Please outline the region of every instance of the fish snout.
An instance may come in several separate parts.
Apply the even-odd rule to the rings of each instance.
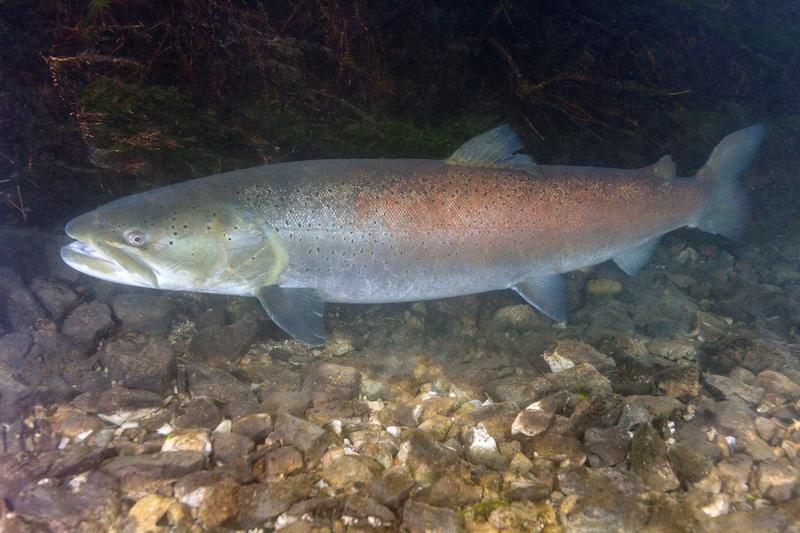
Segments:
[[[93,211],[74,218],[67,223],[65,227],[65,232],[70,238],[81,241],[87,241],[89,236],[96,230],[98,225],[97,220],[97,216]]]

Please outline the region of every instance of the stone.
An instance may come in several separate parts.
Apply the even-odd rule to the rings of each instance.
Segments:
[[[375,475],[381,472],[382,468],[379,463],[372,459],[364,456],[354,455],[344,455],[334,460],[329,464],[324,464],[320,474],[323,480],[337,490],[347,490],[354,487],[365,486],[369,486]]]
[[[107,369],[112,380],[121,385],[129,388],[146,390],[160,394],[168,392],[173,386],[173,379],[176,373],[176,363],[175,356],[169,344],[164,341],[138,333],[125,333],[102,347],[100,354],[101,360]]]
[[[261,443],[272,430],[272,419],[270,415],[265,413],[255,413],[240,417],[232,421],[231,432],[242,435],[247,437],[256,443]]]
[[[266,521],[274,519],[289,509],[292,504],[307,498],[312,489],[311,478],[301,475],[273,481],[268,484],[253,484],[241,486],[237,494],[237,506],[238,510],[235,520],[237,529],[261,528]]]
[[[9,422],[15,419],[35,405],[41,402],[41,397],[34,387],[30,387],[19,381],[12,370],[6,364],[0,364],[0,422]]]
[[[357,527],[360,525],[371,530],[378,527],[388,527],[395,523],[397,519],[393,512],[388,508],[369,497],[362,495],[349,495],[345,501],[344,508],[342,512],[342,518]]]
[[[700,390],[699,377],[700,379],[700,373],[698,365],[695,362],[683,364],[675,364],[663,370],[659,376],[658,383],[659,390],[664,394],[678,399],[689,400],[697,396]]]
[[[470,474],[468,471],[460,472],[457,470],[450,475],[441,477],[429,487],[415,495],[415,499],[439,507],[463,507],[474,504],[481,500],[482,494],[482,488],[470,482]]]
[[[161,452],[190,451],[194,451],[199,452],[206,456],[210,456],[212,451],[212,446],[209,434],[206,429],[198,428],[191,428],[187,429],[179,429],[172,432],[165,438],[161,448]]]
[[[431,482],[447,472],[452,465],[458,462],[458,453],[450,448],[436,442],[423,432],[415,431],[409,440],[401,446],[401,450],[398,456],[404,455],[406,464],[411,468],[415,480],[421,482]]]
[[[255,443],[249,438],[243,435],[232,433],[221,433],[213,435],[213,459],[218,466],[223,466],[229,465],[245,467],[247,455],[255,448]]]
[[[800,386],[792,381],[784,375],[777,371],[770,369],[761,371],[757,376],[757,382],[765,391],[773,393],[782,398],[789,401],[794,401],[800,398]]]
[[[263,457],[258,460],[254,467],[254,472],[258,478],[263,480],[270,478],[285,477],[302,468],[304,464],[303,456],[299,450],[293,446],[282,446],[265,453]]]
[[[183,413],[174,419],[173,425],[178,428],[202,428],[211,429],[215,428],[223,419],[222,413],[213,400],[201,397],[190,400],[186,406]]]
[[[559,391],[529,405],[517,415],[512,424],[511,429],[511,435],[522,435],[530,437],[540,434],[547,430],[550,426],[557,412],[561,410],[569,398],[569,394],[565,391]]]
[[[492,399],[498,403],[512,402],[522,404],[527,404],[542,397],[556,389],[555,385],[543,377],[539,376],[535,377],[512,374],[491,380],[486,386],[487,392]]]
[[[30,484],[12,498],[15,512],[27,518],[60,525],[58,529],[64,531],[77,530],[80,524],[85,531],[96,530],[105,530],[110,528],[120,511],[119,493],[116,480],[99,472],[86,472],[63,484],[57,484],[53,479],[46,479]]]
[[[749,483],[754,460],[749,456],[743,453],[735,453],[719,462],[714,469],[720,482],[722,490],[734,498],[739,499],[743,498],[750,490]]]
[[[629,459],[631,471],[638,475],[647,487],[652,490],[665,492],[677,489],[680,483],[669,462],[666,445],[660,435],[650,424],[639,426],[635,432],[631,443]]]
[[[453,509],[432,506],[420,501],[408,500],[403,508],[401,530],[410,533],[426,533],[434,531],[440,533],[459,533],[464,531],[463,517]]]
[[[84,303],[75,308],[67,317],[62,326],[62,333],[80,340],[84,340],[90,342],[95,342],[98,338],[109,330],[113,325],[110,308],[105,304],[98,302]]]
[[[631,437],[628,429],[620,426],[616,426],[608,428],[587,428],[584,434],[584,445],[587,455],[589,461],[592,466],[614,466],[620,464],[626,459],[630,445]]]
[[[329,363],[322,363],[312,368],[303,382],[302,391],[309,395],[312,404],[316,406],[321,404],[354,399],[358,395],[361,378],[360,374],[355,368]]]
[[[123,328],[133,331],[157,335],[169,332],[174,305],[164,294],[143,290],[132,292],[125,292],[115,296],[111,304],[114,314],[120,321]]]
[[[520,304],[500,308],[494,314],[492,321],[493,328],[498,331],[524,331],[542,327],[544,323],[536,314],[534,310],[530,305],[524,304]]]
[[[546,374],[544,377],[554,385],[559,390],[565,390],[579,394],[609,395],[612,391],[611,382],[589,363],[582,363],[554,374]]]
[[[704,529],[710,533],[728,533],[734,531],[741,531],[745,532],[757,531],[761,533],[774,533],[791,532],[796,530],[796,526],[800,521],[800,497],[772,506],[759,507],[748,510],[738,511],[723,515],[704,523]]]
[[[652,340],[646,344],[648,351],[655,356],[673,361],[692,361],[696,359],[697,349],[695,344],[692,340],[680,338],[662,338]]]
[[[503,468],[505,461],[498,449],[496,441],[488,432],[483,424],[479,424],[466,432],[465,439],[467,445],[466,454],[467,460],[475,464],[482,465],[497,470]]]
[[[614,360],[608,356],[598,351],[590,345],[580,341],[569,339],[559,339],[546,350],[542,356],[549,366],[552,372],[556,373],[569,368],[572,368],[581,363],[589,363],[597,370],[602,373],[608,373],[613,372],[616,368],[616,364]]]
[[[131,508],[128,514],[129,519],[136,525],[136,531],[157,531],[159,523],[166,514],[170,507],[177,503],[175,499],[170,497],[161,496],[157,494],[149,494],[139,499]]]
[[[262,409],[271,415],[288,414],[299,417],[304,415],[304,414],[311,404],[311,399],[308,393],[301,391],[275,391],[264,396],[261,403]]]
[[[249,316],[244,316],[231,324],[225,325],[214,325],[199,329],[192,337],[190,351],[200,357],[211,360],[232,360],[244,354],[250,346],[258,328],[258,323]]]
[[[28,333],[11,333],[0,338],[0,364],[8,365],[11,368],[18,368],[22,366],[25,359],[31,351],[33,347],[33,341]]]
[[[634,395],[626,397],[623,401],[623,405],[622,410],[618,424],[625,429],[630,429],[639,424],[646,424],[651,422],[655,418],[672,418],[685,409],[685,405],[677,399],[667,396]]]
[[[390,507],[399,507],[408,497],[412,490],[417,485],[408,472],[404,467],[394,466],[384,470],[379,476],[375,476],[369,489],[369,493],[373,498]]]
[[[236,516],[238,509],[238,493],[240,486],[237,482],[229,478],[225,478],[207,487],[202,499],[197,507],[197,517],[206,526],[212,528],[218,528]]]
[[[758,435],[764,440],[773,445],[773,440],[778,438],[780,433],[785,429],[776,419],[763,417],[760,416],[755,419],[754,424]]]
[[[703,450],[695,448],[683,442],[678,442],[669,448],[668,455],[674,471],[680,481],[687,485],[698,482],[706,476],[711,470],[714,464],[714,456],[703,453]]]
[[[144,455],[119,456],[105,461],[101,467],[101,471],[119,480],[122,491],[131,498],[138,498],[150,493],[155,493],[167,487],[179,478],[203,468],[206,463],[206,457],[202,452],[194,451],[174,451],[170,452],[160,452]]]
[[[353,333],[341,330],[335,330],[326,336],[325,345],[326,350],[337,356],[342,356],[354,351],[357,339]]]
[[[754,387],[734,378],[707,373],[704,373],[703,378],[704,384],[709,391],[718,397],[726,399],[737,397],[753,405],[760,402],[764,394],[764,389],[760,387]]]
[[[228,404],[242,403],[255,404],[255,398],[251,392],[249,384],[242,382],[226,371],[207,364],[199,363],[191,363],[186,368],[189,390],[192,398],[210,398]]]
[[[754,474],[754,484],[756,489],[760,491],[763,495],[772,501],[779,502],[787,501],[795,496],[796,489],[798,482],[798,469],[787,462],[765,462],[758,465]]]
[[[447,437],[453,424],[452,419],[449,417],[442,415],[433,415],[418,426],[418,430],[426,433],[434,440],[440,442],[444,441]]]
[[[32,294],[24,285],[18,274],[10,269],[0,266],[0,316],[5,316],[14,331],[22,332],[32,327],[39,320],[45,318],[45,313]]]
[[[618,281],[612,279],[600,278],[589,280],[586,284],[585,291],[588,295],[595,296],[613,296],[622,292],[622,284]]]
[[[276,441],[293,446],[302,452],[306,456],[312,455],[320,451],[324,447],[326,440],[326,435],[325,430],[318,426],[302,419],[286,414],[278,414],[275,419],[274,429],[271,438]]]
[[[532,451],[532,457],[539,459],[545,459],[558,462],[564,465],[581,465],[586,462],[587,456],[582,444],[573,436],[557,434],[552,430],[532,438],[530,444]]]
[[[90,413],[97,413],[103,415],[111,415],[116,413],[144,411],[148,414],[154,413],[162,404],[162,396],[149,391],[130,389],[123,387],[116,386],[99,393],[92,392],[81,394],[72,400],[72,405]]]
[[[62,319],[68,310],[76,304],[78,297],[75,293],[69,286],[62,282],[39,277],[35,277],[31,280],[30,289],[48,313],[51,319],[58,321]]]

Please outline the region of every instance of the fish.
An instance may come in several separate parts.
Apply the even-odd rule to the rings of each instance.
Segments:
[[[61,249],[62,260],[80,272],[101,279],[133,286],[176,291],[192,291],[256,297],[274,323],[296,339],[314,346],[325,344],[325,303],[382,303],[430,300],[510,288],[554,322],[565,322],[567,315],[563,274],[611,260],[631,276],[648,261],[663,234],[685,226],[735,239],[742,234],[747,220],[748,200],[740,179],[753,160],[766,132],[761,124],[728,134],[713,150],[705,165],[692,177],[677,177],[674,160],[666,155],[650,166],[632,169],[538,164],[522,151],[521,140],[506,123],[469,140],[446,159],[335,159],[286,162],[232,171],[170,185],[118,199],[69,221],[64,230],[74,241]]]

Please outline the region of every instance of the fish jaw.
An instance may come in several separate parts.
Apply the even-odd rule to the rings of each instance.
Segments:
[[[93,230],[97,222],[93,213],[88,213],[71,220],[65,228],[67,235],[76,241],[61,248],[60,254],[63,261],[72,268],[82,273],[107,281],[140,287],[159,288],[158,280],[153,270],[131,255],[114,247],[97,243],[93,238]]]

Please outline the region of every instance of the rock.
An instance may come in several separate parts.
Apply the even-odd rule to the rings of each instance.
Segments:
[[[387,506],[392,507],[398,507],[405,501],[416,484],[405,468],[397,466],[385,469],[380,476],[375,476],[369,490],[370,495]]]
[[[33,341],[29,335],[25,333],[11,333],[0,338],[0,364],[8,365],[11,368],[18,368],[23,365],[23,362],[30,352],[33,347]]]
[[[754,405],[759,403],[763,397],[764,391],[761,387],[754,387],[734,378],[707,373],[703,375],[704,383],[709,392],[725,399],[736,397],[740,398],[750,404]]]
[[[614,371],[616,367],[615,361],[606,355],[601,353],[590,345],[576,340],[568,339],[559,339],[544,352],[543,357],[548,364],[552,372],[556,373],[573,367],[582,363],[589,363],[601,373],[609,373]]]
[[[687,485],[698,482],[706,476],[711,470],[714,464],[714,456],[703,453],[703,450],[695,448],[685,443],[679,442],[669,448],[668,455],[674,471],[680,481]]]
[[[175,451],[171,452],[160,452],[147,455],[117,456],[103,463],[101,470],[119,480],[121,488],[129,497],[138,498],[150,493],[159,492],[179,478],[204,467],[206,462],[205,456],[202,452],[194,451]]]
[[[360,374],[355,368],[329,363],[323,363],[312,368],[303,382],[302,391],[309,395],[313,405],[317,406],[321,404],[354,399],[358,395],[361,378]]]
[[[533,501],[542,500],[550,496],[553,490],[555,478],[550,461],[542,460],[534,462],[530,471],[522,474],[511,472],[507,472],[503,473],[503,488],[502,493],[504,499],[515,501]]]
[[[239,380],[229,373],[213,366],[200,363],[193,363],[186,366],[189,390],[192,398],[208,398],[220,401],[229,405],[242,404],[247,407],[251,406],[255,410],[259,409],[248,384]]]
[[[54,321],[60,320],[66,313],[70,309],[74,306],[78,298],[74,291],[62,282],[47,279],[39,277],[36,277],[31,280],[30,287],[32,291]]]
[[[98,302],[91,302],[89,303],[84,303],[75,308],[67,317],[62,327],[62,332],[65,334],[80,340],[84,340],[90,342],[94,342],[102,335],[110,329],[113,325],[110,308],[105,304]]]
[[[175,430],[166,437],[161,447],[161,452],[174,452],[178,451],[193,452],[199,452],[206,456],[210,456],[212,451],[212,446],[209,434],[207,430],[198,428],[191,428],[189,429],[183,429]]]
[[[680,484],[669,462],[665,443],[659,434],[650,424],[641,426],[635,432],[631,444],[629,460],[631,471],[638,475],[647,486],[652,490],[665,492],[677,489]]]
[[[128,514],[129,519],[135,524],[137,531],[156,531],[160,528],[159,524],[163,522],[170,523],[166,520],[163,520],[172,507],[181,505],[174,498],[162,496],[155,494],[149,494],[139,499],[131,508]]]
[[[504,377],[494,379],[487,384],[487,392],[493,400],[499,403],[510,402],[518,403],[523,405],[540,398],[555,390],[555,386],[542,376],[534,377],[512,374]]]
[[[771,369],[761,371],[757,376],[757,382],[763,389],[789,401],[794,401],[800,398],[800,385],[793,382],[788,378],[779,372]]]
[[[174,484],[173,491],[174,497],[184,504],[191,508],[198,508],[203,504],[211,488],[222,481],[227,480],[232,480],[230,473],[223,470],[214,470],[208,471],[200,470],[188,474],[182,477]]]
[[[370,485],[375,475],[381,472],[382,468],[375,460],[367,457],[356,455],[342,455],[328,464],[324,464],[319,476],[335,489],[345,491],[354,487]]]
[[[255,444],[252,440],[245,436],[234,433],[220,433],[213,436],[213,456],[215,463],[219,466],[245,466],[247,455],[254,449]]]
[[[4,364],[0,364],[0,422],[9,422],[17,418],[23,413],[41,401],[40,396],[35,388],[26,385],[18,380],[11,369]]]
[[[223,419],[222,413],[213,400],[201,397],[193,399],[185,406],[184,413],[174,419],[173,425],[178,428],[202,428],[211,429],[215,428]]]
[[[122,387],[114,387],[99,393],[84,393],[73,399],[72,404],[76,407],[88,412],[107,416],[119,413],[130,413],[142,411],[149,415],[155,412],[162,404],[162,399],[160,395],[147,391],[130,389]]]
[[[460,472],[456,470],[451,475],[441,477],[432,485],[419,493],[415,495],[415,499],[435,506],[444,507],[463,507],[477,503],[481,498],[483,489],[479,486],[471,483],[470,472],[466,471]]]
[[[278,414],[275,419],[274,429],[271,435],[272,439],[293,446],[301,451],[307,457],[321,451],[325,444],[326,440],[326,433],[321,427],[299,418],[286,414]]]
[[[401,446],[401,451],[398,456],[405,455],[405,462],[412,470],[414,479],[421,482],[431,482],[447,472],[452,465],[458,462],[458,454],[452,449],[435,442],[423,432],[415,431],[409,440]]]
[[[574,436],[563,435],[556,433],[551,430],[545,433],[532,438],[530,443],[533,451],[533,457],[559,462],[563,465],[581,465],[587,461],[587,455],[582,445]]]
[[[454,510],[440,507],[435,507],[419,501],[410,500],[406,502],[403,510],[401,530],[410,533],[426,533],[434,531],[440,533],[455,533],[464,531],[463,520],[462,516]]]
[[[173,309],[171,301],[163,294],[144,291],[127,292],[116,295],[113,299],[111,306],[115,315],[120,321],[124,329],[156,335],[165,333],[169,331]]]
[[[773,445],[772,441],[778,437],[782,429],[784,429],[780,423],[775,418],[757,417],[754,422],[757,433],[762,439]]]
[[[0,267],[0,316],[5,316],[14,331],[22,332],[30,328],[39,320],[45,317],[44,312],[31,293],[24,285],[20,277],[13,271],[4,267]]]
[[[263,480],[270,478],[285,477],[302,468],[304,464],[301,452],[293,446],[283,446],[269,451],[254,465],[254,472],[258,478]]]
[[[592,466],[614,466],[623,462],[627,456],[630,445],[631,437],[627,428],[619,426],[615,426],[608,428],[587,428],[584,434],[584,445],[589,461]]]
[[[499,403],[479,406],[464,414],[455,416],[455,422],[466,430],[479,424],[483,424],[489,434],[498,441],[508,440],[511,436],[511,428],[513,421],[518,414],[519,406],[512,402]]]
[[[164,394],[173,388],[172,381],[176,372],[175,356],[170,346],[165,342],[143,334],[133,333],[126,333],[104,345],[100,353],[101,360],[106,367],[111,378],[119,384],[129,388],[146,390],[160,394]]]
[[[50,478],[29,485],[19,493],[13,496],[14,512],[27,518],[60,526],[55,530],[68,531],[76,531],[81,525],[85,531],[109,529],[119,514],[120,506],[117,482],[112,478],[99,472],[87,472],[73,478],[70,482],[60,485]]]
[[[723,317],[702,311],[697,311],[695,319],[695,330],[693,332],[701,342],[712,342],[716,341],[730,333],[731,327],[733,320],[727,317]]]
[[[351,495],[346,498],[342,516],[343,520],[351,523],[357,527],[360,525],[371,530],[378,527],[390,527],[397,519],[392,511],[371,498],[361,495]]]
[[[754,475],[754,482],[755,488],[761,492],[764,496],[775,502],[781,502],[786,501],[794,497],[799,478],[798,477],[799,472],[797,468],[787,462],[766,462],[758,465]]]
[[[685,405],[676,399],[666,396],[633,395],[624,398],[622,410],[618,424],[622,427],[629,430],[639,424],[648,424],[655,418],[672,418],[685,409]]]
[[[502,469],[505,463],[504,459],[500,454],[495,439],[488,432],[483,424],[479,424],[466,432],[465,438],[467,446],[466,455],[467,460],[473,463],[485,466],[497,470]]]
[[[326,350],[337,356],[342,356],[354,350],[356,342],[356,336],[350,332],[339,330],[335,330],[326,336],[325,345]]]
[[[699,368],[695,362],[688,364],[677,364],[669,367],[661,372],[658,383],[659,390],[668,396],[684,400],[688,400],[697,396],[700,388],[699,381],[700,374]]]
[[[262,409],[271,415],[288,414],[295,416],[303,416],[305,412],[311,405],[311,399],[308,393],[301,391],[277,391],[265,395],[261,403]]]
[[[236,516],[238,509],[238,492],[241,486],[230,478],[224,478],[206,488],[204,496],[198,506],[197,512],[197,516],[202,523],[210,528],[218,528]]]
[[[766,506],[745,511],[732,512],[709,521],[704,524],[704,529],[710,533],[728,533],[734,531],[757,531],[763,533],[776,533],[789,532],[796,528],[796,524],[800,523],[800,499],[795,499],[772,506]]]
[[[247,437],[256,443],[262,443],[272,429],[272,419],[270,415],[265,413],[253,413],[255,414],[246,415],[238,418],[233,421],[231,427],[231,432],[239,434]]]
[[[271,482],[267,484],[254,484],[241,486],[237,494],[237,502],[238,512],[235,520],[237,529],[258,528],[263,526],[264,522],[274,519],[287,510],[294,503],[307,498],[312,488],[311,479],[301,475]]]
[[[673,361],[695,361],[697,350],[694,342],[688,339],[676,338],[663,338],[661,339],[654,339],[646,344],[648,351],[655,356]]]
[[[608,395],[612,393],[611,383],[608,379],[600,373],[590,363],[582,363],[554,374],[546,374],[545,378],[549,381],[559,390],[565,390],[579,394]]]
[[[258,328],[258,323],[247,315],[228,325],[215,325],[200,329],[193,335],[190,347],[192,353],[207,359],[231,360],[244,354],[250,346]]]
[[[585,288],[585,292],[589,295],[594,296],[613,296],[619,294],[622,290],[622,284],[618,281],[612,279],[598,278],[587,281]]]
[[[564,391],[559,391],[529,405],[517,415],[512,424],[511,429],[511,434],[516,435],[520,434],[530,437],[540,434],[549,428],[556,413],[561,410],[566,403],[569,397],[568,393]]]
[[[536,328],[549,327],[536,313],[530,305],[524,304],[519,304],[498,309],[494,314],[492,321],[493,328],[498,331],[517,331],[521,332]]]
[[[440,442],[444,441],[447,437],[453,424],[452,419],[449,417],[442,415],[433,415],[418,426],[418,430],[426,433],[435,441]]]

